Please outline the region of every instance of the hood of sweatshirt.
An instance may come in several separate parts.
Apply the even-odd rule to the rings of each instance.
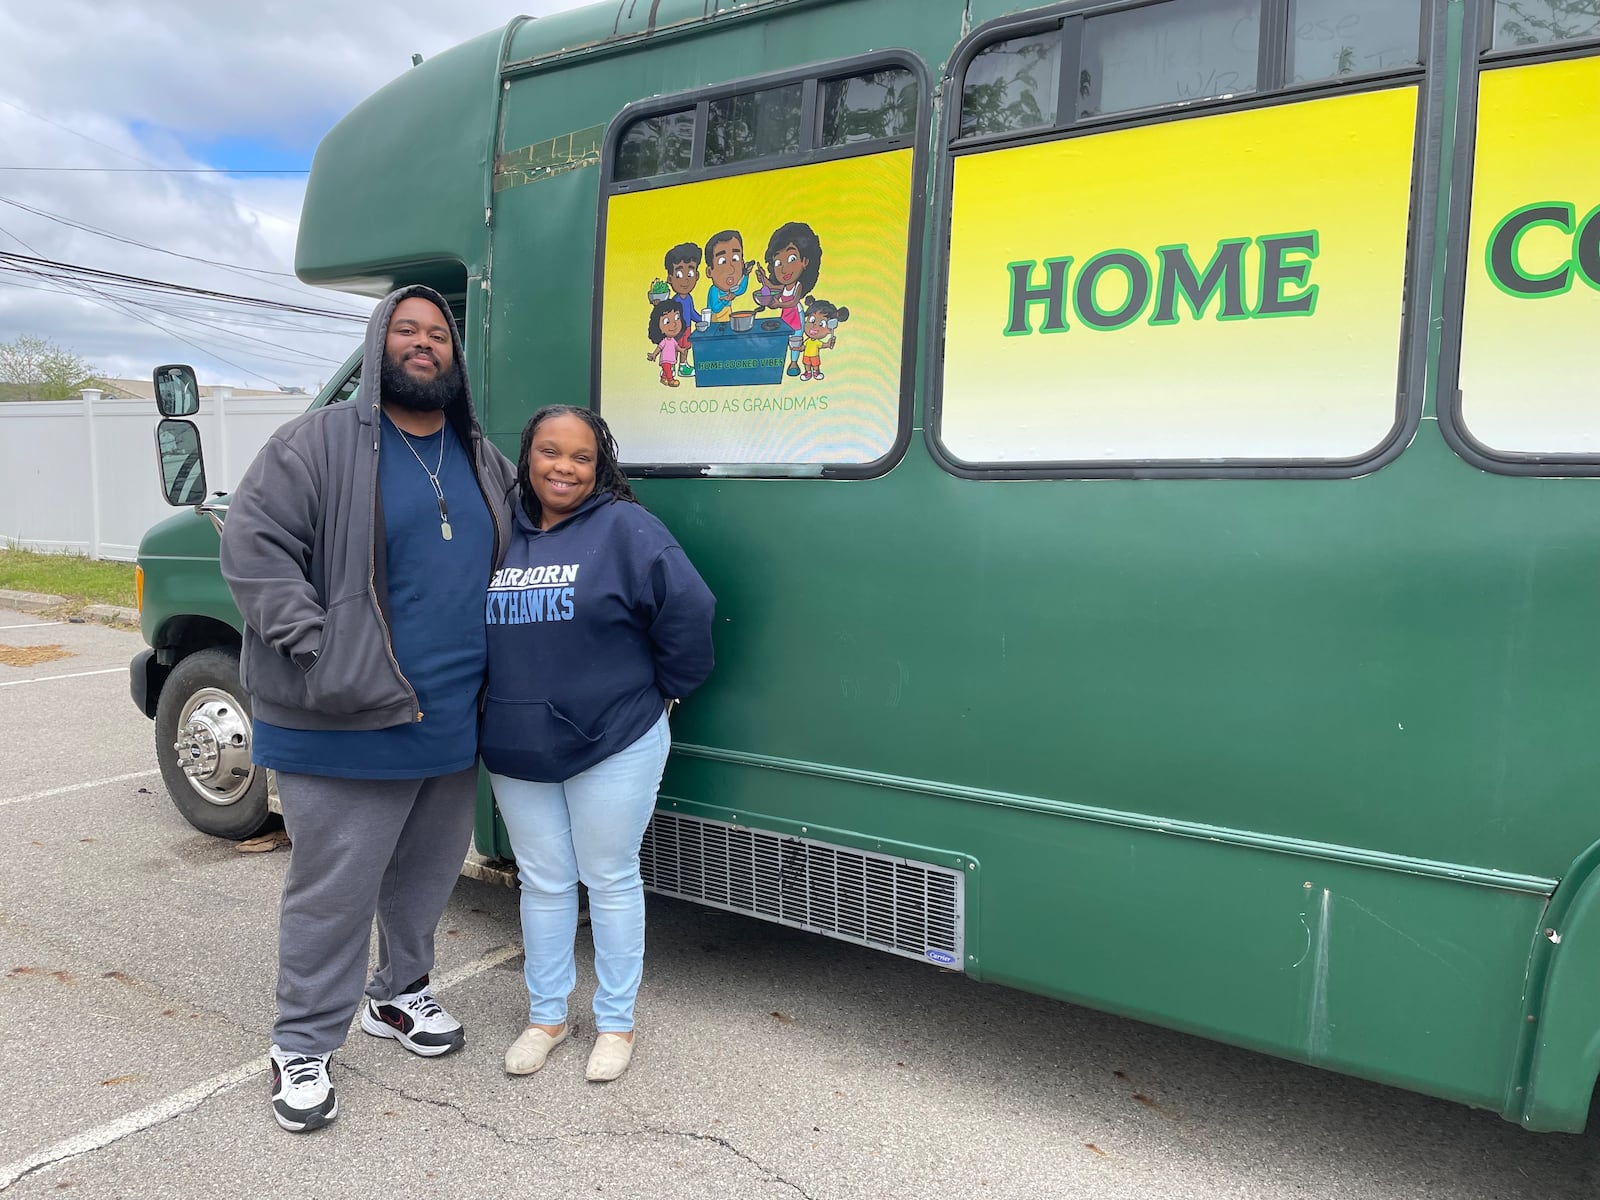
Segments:
[[[469,381],[465,366],[462,341],[451,309],[443,295],[426,285],[414,284],[397,289],[384,298],[374,311],[367,326],[360,380],[361,418],[363,424],[378,425],[381,400],[382,365],[386,354],[387,334],[395,309],[404,299],[419,297],[430,301],[444,314],[451,336],[454,362],[459,366],[462,388],[456,401],[446,407],[445,415],[463,446],[471,448],[471,439],[477,428]]]
[[[550,530],[540,530],[529,517],[522,503],[522,496],[526,485],[519,484],[513,509],[513,519],[519,533],[532,536],[545,536],[562,531],[585,517],[596,509],[615,500],[611,492],[597,490],[591,493],[573,513]]]

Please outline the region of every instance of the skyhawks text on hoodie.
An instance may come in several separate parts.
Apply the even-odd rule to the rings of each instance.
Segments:
[[[489,585],[486,598],[485,622],[489,625],[524,624],[545,621],[571,621],[575,616],[574,600],[580,564],[565,564],[528,567],[504,567],[496,572]]]

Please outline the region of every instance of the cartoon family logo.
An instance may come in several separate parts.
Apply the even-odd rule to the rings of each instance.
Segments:
[[[673,246],[664,256],[665,278],[654,279],[646,295],[651,306],[647,337],[654,348],[645,357],[659,366],[662,386],[679,387],[681,379],[694,379],[697,386],[742,386],[781,383],[785,375],[808,380],[822,380],[821,353],[837,346],[837,326],[849,319],[850,309],[813,296],[824,255],[820,239],[807,223],[790,220],[772,233],[761,263],[746,260],[742,233],[728,228],[713,234],[702,247],[689,241]],[[703,276],[710,280],[703,310],[693,296]],[[760,286],[751,292],[752,273]]]

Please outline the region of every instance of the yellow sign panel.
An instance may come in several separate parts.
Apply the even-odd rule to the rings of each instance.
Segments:
[[[1417,94],[1411,86],[1113,131],[963,157],[956,161],[939,440],[950,454],[967,463],[1339,459],[1363,456],[1383,442],[1396,424],[1399,356]]]
[[[892,449],[898,430],[909,236],[912,153],[905,149],[613,196],[606,215],[599,403],[627,462],[656,464],[859,465],[879,460]]]
[[[1600,57],[1485,71],[1481,78],[1468,250],[1468,268],[1459,381],[1462,423],[1476,440],[1503,453],[1600,454],[1600,375],[1596,369],[1595,339],[1600,330]]]

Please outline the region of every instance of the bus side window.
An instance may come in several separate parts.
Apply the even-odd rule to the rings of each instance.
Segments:
[[[1492,49],[1501,50],[1589,38],[1600,37],[1600,11],[1594,4],[1576,3],[1550,3],[1546,0],[1495,0],[1492,21]]]
[[[1054,125],[1056,120],[1060,49],[1059,29],[1012,38],[986,47],[969,65],[963,86],[959,134],[962,138],[1012,132]]]
[[[1405,321],[1420,87],[1421,0],[1160,0],[1067,13],[1056,27],[1024,14],[986,30],[956,57],[962,105],[951,155],[943,340],[929,413],[933,445],[953,472],[1023,478],[1158,469],[1199,476],[1290,466],[1331,473],[1360,470],[1396,448],[1416,390],[1396,386],[1414,340]],[[1267,362],[1293,362],[1305,385],[1287,391]],[[1327,78],[1314,87],[1290,87],[1289,64]],[[1346,271],[1362,279],[1361,294],[1329,284]]]
[[[619,180],[630,180],[683,171],[690,167],[694,132],[694,109],[686,109],[682,111],[646,117],[632,123],[623,134],[616,158],[615,177]]]
[[[1291,31],[1289,77],[1295,83],[1313,82],[1414,64],[1420,61],[1420,13],[1415,3],[1396,4],[1393,0],[1291,0]]]
[[[636,102],[618,115],[603,215],[593,405],[607,417],[631,468],[649,472],[777,477],[867,477],[887,471],[909,440],[914,286],[922,209],[918,158],[929,127],[928,82],[920,61],[904,51],[886,51]],[[624,160],[635,131],[659,126],[654,110],[684,117],[689,166],[674,176],[635,183]]]
[[[704,165],[711,167],[775,155],[797,153],[800,148],[802,86],[797,83],[765,90],[738,94],[712,101],[709,107]]]
[[[1174,0],[1170,2],[1088,18],[1084,23],[1082,68],[1079,81],[1078,116],[1086,117],[1141,108],[1256,91],[1259,49],[1257,0]]]
[[[821,83],[821,134],[818,143],[825,146],[840,146],[871,140],[902,137],[914,134],[918,117],[919,94],[915,76],[905,69],[887,69]]]

